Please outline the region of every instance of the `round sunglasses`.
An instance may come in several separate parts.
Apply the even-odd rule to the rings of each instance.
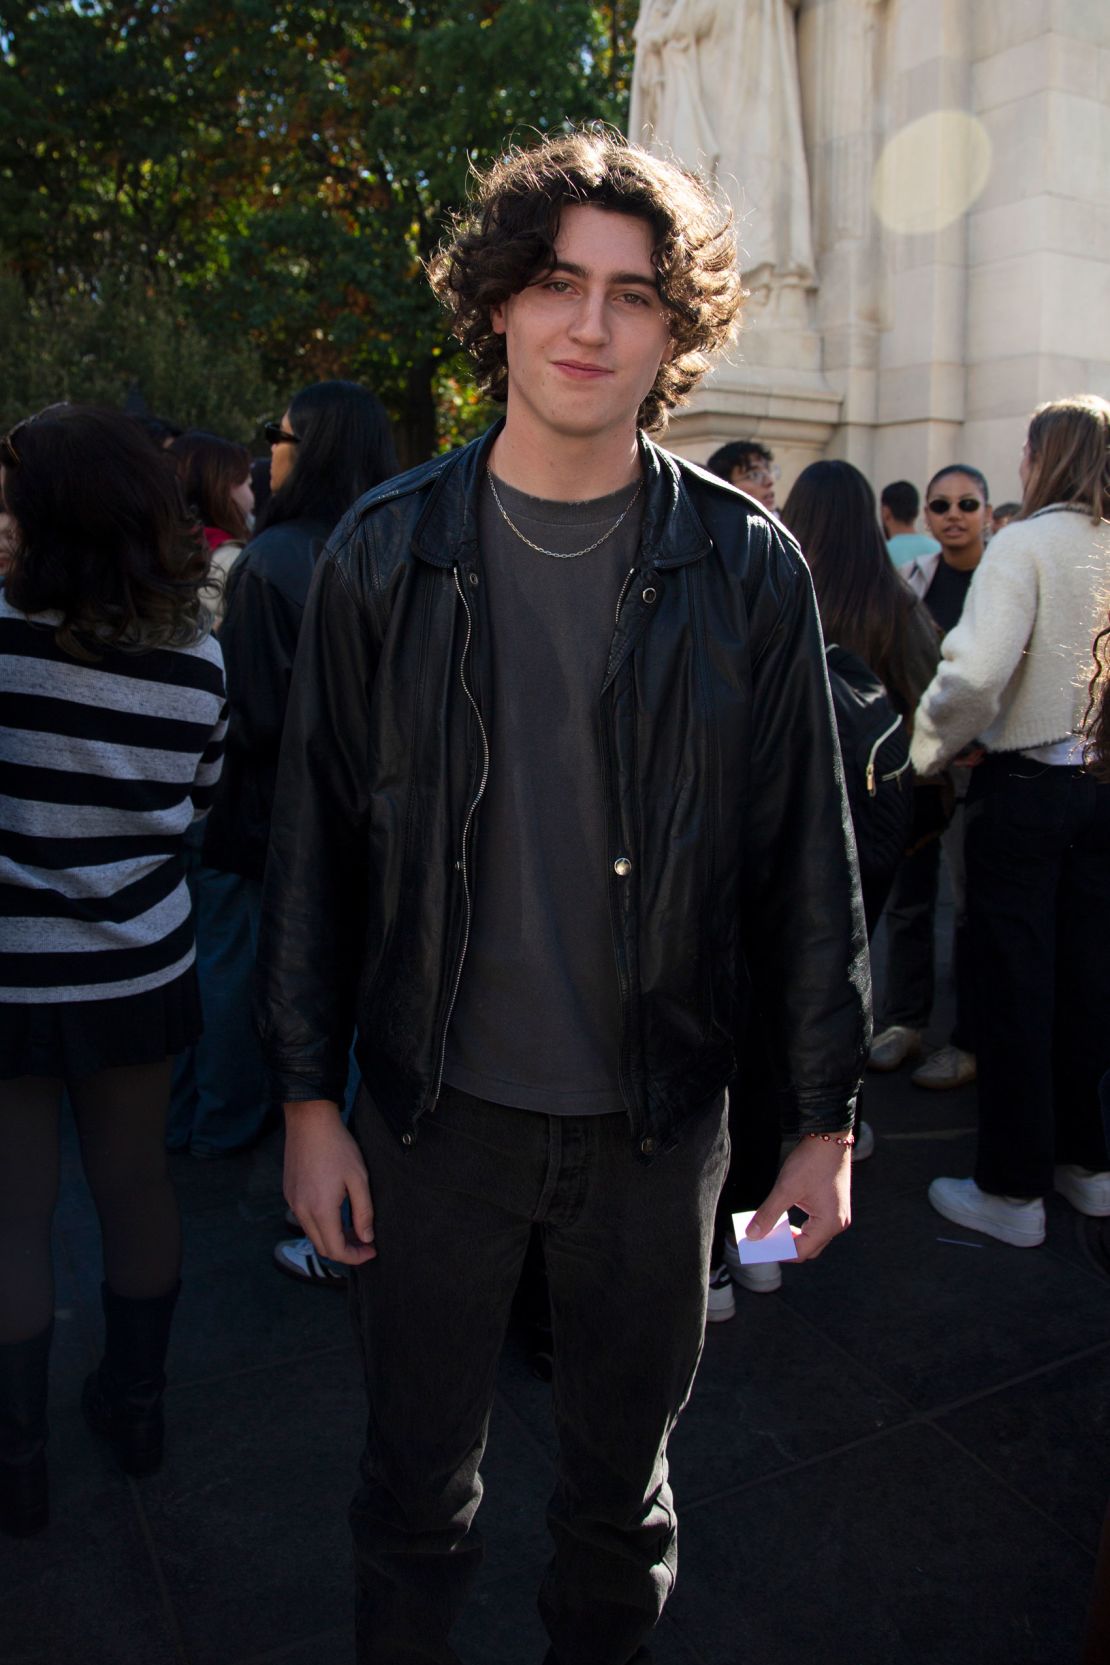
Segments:
[[[945,497],[936,497],[928,500],[927,507],[930,512],[937,516],[945,515],[951,507],[953,500]],[[962,497],[955,501],[958,508],[963,514],[972,514],[984,506],[982,500],[974,497]]]

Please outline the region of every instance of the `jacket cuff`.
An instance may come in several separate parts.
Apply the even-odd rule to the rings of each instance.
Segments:
[[[782,1136],[787,1139],[798,1139],[810,1133],[821,1134],[845,1134],[851,1131],[855,1123],[856,1103],[862,1083],[858,1082],[842,1093],[830,1094],[812,1102],[795,1101],[784,1103],[781,1118]]]

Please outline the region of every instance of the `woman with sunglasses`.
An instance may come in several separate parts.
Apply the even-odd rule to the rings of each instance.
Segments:
[[[164,1363],[181,1270],[180,1222],[163,1149],[172,1057],[194,1041],[200,1027],[192,921],[181,852],[187,829],[208,808],[219,771],[225,722],[223,664],[201,596],[209,564],[188,520],[175,476],[134,422],[117,413],[56,405],[21,425],[0,444],[0,490],[15,533],[0,603],[0,1525],[25,1536],[47,1525],[46,1398],[54,1303],[50,1228],[58,1189],[60,1108],[65,1088],[77,1123],[83,1165],[99,1216],[104,1257],[105,1356],[84,1386],[83,1411],[127,1473],[150,1473],[162,1460]]]
[[[1098,1083],[1110,1064],[1110,965],[1104,946],[1110,931],[1110,785],[1082,771],[1086,666],[1110,579],[1110,403],[1093,395],[1047,403],[1033,415],[1020,464],[1023,498],[1019,516],[993,538],[980,564],[959,624],[943,642],[941,664],[919,707],[911,757],[918,771],[931,774],[971,747],[983,748],[968,793],[965,843],[971,966],[975,984],[979,1096],[979,1144],[974,1179],[941,1178],[929,1186],[930,1202],[946,1218],[1019,1247],[1036,1247],[1045,1237],[1044,1196],[1054,1188],[1082,1215],[1110,1217],[1110,1156],[1098,1101]]]
[[[194,1056],[197,1086],[189,1144],[194,1156],[222,1156],[252,1144],[262,1130],[268,1111],[260,1052],[250,1016],[251,990],[271,808],[284,715],[302,613],[317,560],[334,526],[358,497],[397,471],[389,419],[379,399],[364,387],[344,380],[312,384],[294,397],[281,419],[265,427],[271,446],[271,495],[257,530],[230,573],[220,637],[227,666],[230,719],[223,782],[206,829],[202,876],[221,891],[220,924],[200,942],[202,997],[215,1017]],[[186,1138],[178,1119],[178,1142]]]

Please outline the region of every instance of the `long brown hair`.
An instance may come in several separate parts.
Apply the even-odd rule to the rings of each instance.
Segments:
[[[202,525],[223,531],[232,540],[244,543],[250,534],[245,516],[231,494],[249,474],[251,458],[246,447],[199,430],[190,430],[173,441],[167,450],[177,466],[188,509],[199,519]]]
[[[1094,524],[1110,515],[1110,403],[1097,395],[1080,395],[1042,404],[1031,418],[1027,442],[1031,468],[1018,519],[1026,519],[1046,506],[1065,504],[1088,509]]]
[[[821,460],[806,467],[796,480],[782,508],[782,518],[799,543],[812,573],[826,643],[834,642],[861,658],[878,676],[903,714],[913,711],[936,666],[940,637],[891,562],[878,520],[874,492],[863,474],[847,461]]]
[[[27,615],[56,610],[62,616],[55,634],[59,646],[76,657],[93,660],[97,646],[118,646],[140,651],[191,644],[205,635],[209,619],[199,595],[207,580],[208,553],[198,545],[172,464],[131,419],[115,411],[57,404],[18,425],[0,442],[4,503],[16,526],[15,548],[5,581],[7,601]]]

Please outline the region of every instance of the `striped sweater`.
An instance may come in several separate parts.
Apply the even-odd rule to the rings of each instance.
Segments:
[[[7,1003],[63,1002],[121,997],[159,987],[186,971],[196,954],[182,851],[183,834],[194,819],[208,810],[220,772],[226,717],[222,655],[213,637],[186,648],[161,648],[139,653],[108,647],[94,664],[76,660],[53,641],[59,616],[47,612],[30,618],[12,609],[0,586],[0,1001]]]

